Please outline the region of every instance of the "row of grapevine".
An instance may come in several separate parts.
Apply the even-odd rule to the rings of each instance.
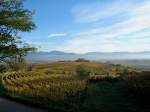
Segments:
[[[11,95],[16,96],[25,97],[25,99],[31,102],[40,104],[52,107],[60,108],[70,110],[68,109],[74,110],[78,108],[82,103],[86,88],[86,82],[85,80],[81,80],[77,78],[70,75],[63,75],[51,74],[51,75],[36,73],[38,72],[28,72],[24,73],[15,72],[11,73],[7,73],[3,75],[2,79],[2,83],[6,91],[8,91],[8,94]]]

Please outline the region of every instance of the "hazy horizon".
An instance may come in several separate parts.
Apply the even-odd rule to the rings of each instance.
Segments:
[[[100,51],[90,52],[78,53],[70,52],[58,50],[52,50],[48,51],[37,51],[38,53],[43,52],[48,53],[57,52],[70,53],[77,54],[81,54],[94,53],[150,53],[150,51],[110,51],[106,52],[108,51],[102,51],[104,52]],[[33,51],[33,53],[34,53],[34,52]]]

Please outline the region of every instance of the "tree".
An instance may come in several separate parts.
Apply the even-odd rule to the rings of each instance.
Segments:
[[[20,40],[22,39],[18,36],[18,32],[29,32],[34,29],[35,29],[36,26],[35,25],[32,21],[32,18],[33,12],[30,11],[26,9],[24,9],[23,4],[24,0],[0,0],[0,61],[7,62],[13,61],[18,62],[23,61],[24,57],[28,51],[32,51],[36,49],[35,48],[28,46],[30,45],[25,44]]]

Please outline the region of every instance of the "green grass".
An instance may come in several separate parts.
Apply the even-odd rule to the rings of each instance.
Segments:
[[[1,78],[2,74],[0,72],[0,96],[4,96],[5,94],[4,88],[3,87],[1,83]]]
[[[0,87],[0,96],[4,96],[5,93],[2,87]]]
[[[149,112],[150,110],[150,108],[149,108],[144,105],[140,103],[140,101],[135,99],[135,98],[127,96],[123,93],[124,91],[122,89],[121,82],[119,81],[113,82],[104,81],[95,83],[89,85],[86,98],[84,105],[82,109],[82,111],[87,112]]]

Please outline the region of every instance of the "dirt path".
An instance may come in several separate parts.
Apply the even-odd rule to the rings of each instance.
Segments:
[[[0,112],[47,112],[41,109],[34,108],[26,105],[15,102],[4,98],[0,97]]]

